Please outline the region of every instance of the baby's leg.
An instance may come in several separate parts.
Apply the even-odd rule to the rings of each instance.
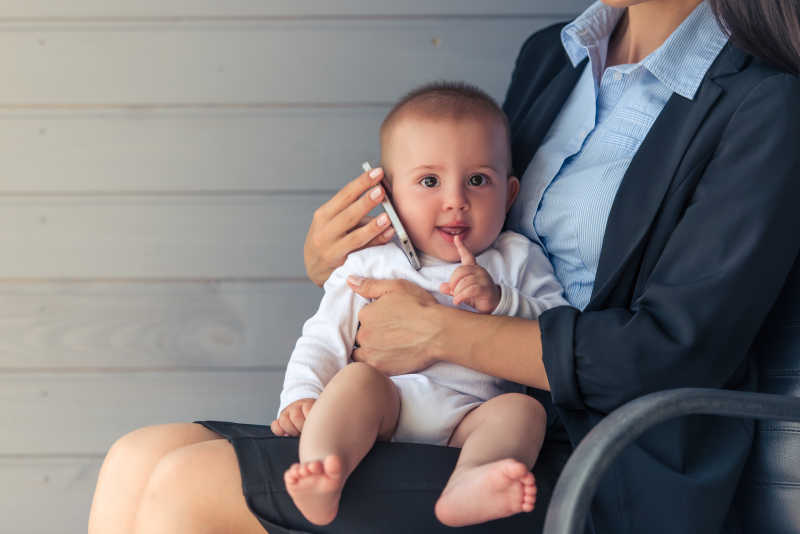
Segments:
[[[393,433],[398,419],[400,404],[398,391],[390,379],[366,364],[352,363],[337,373],[328,384],[310,411],[302,429],[299,447],[300,463],[292,465],[286,472],[284,477],[288,492],[303,515],[311,522],[318,525],[328,524],[335,518],[344,482],[373,445],[376,439],[389,439]]]
[[[474,524],[533,510],[536,493],[534,479],[530,471],[540,450],[546,427],[546,413],[540,403],[527,395],[509,393],[490,399],[467,414],[456,429],[450,441],[450,446],[463,446],[454,470],[435,507],[436,516],[443,523],[450,526],[461,526]]]

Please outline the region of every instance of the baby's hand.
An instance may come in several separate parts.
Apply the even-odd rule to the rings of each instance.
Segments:
[[[459,236],[454,236],[454,243],[459,253],[462,265],[455,270],[451,276],[449,282],[441,284],[440,292],[453,296],[454,305],[465,303],[482,313],[491,313],[499,304],[501,295],[500,288],[492,279],[488,272],[482,267],[476,264],[475,258],[463,244]]]
[[[316,399],[310,398],[305,398],[296,401],[288,405],[280,414],[278,418],[271,423],[270,428],[275,435],[282,436],[299,436],[301,432],[309,412]]]

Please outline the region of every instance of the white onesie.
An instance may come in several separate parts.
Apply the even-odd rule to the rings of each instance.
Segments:
[[[324,286],[325,293],[316,314],[307,320],[288,364],[278,414],[291,403],[304,398],[318,398],[323,388],[339,370],[349,363],[358,325],[357,313],[368,301],[352,291],[346,283],[347,276],[351,274],[380,279],[401,278],[415,283],[432,293],[438,302],[452,307],[452,297],[438,292],[440,284],[447,281],[460,263],[447,262],[422,254],[420,271],[414,270],[398,246],[391,243],[351,253],[344,264],[333,272]],[[418,373],[390,377],[400,392],[401,404],[399,420],[393,441],[413,442],[446,445],[454,429],[466,413],[485,400],[508,391],[521,391],[521,386],[451,363],[439,362]],[[490,248],[476,257],[476,262],[488,271],[495,283],[501,287],[501,301],[491,314],[535,318],[548,308],[568,304],[563,297],[563,288],[554,276],[552,266],[539,245],[514,232],[502,232]],[[465,305],[460,305],[464,309],[476,311]]]

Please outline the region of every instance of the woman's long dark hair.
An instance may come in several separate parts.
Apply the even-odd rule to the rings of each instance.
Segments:
[[[713,12],[723,27],[730,33],[732,42],[740,48],[772,65],[795,74],[800,74],[800,0],[708,0]]]

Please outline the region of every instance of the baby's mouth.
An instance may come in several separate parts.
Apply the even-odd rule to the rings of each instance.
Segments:
[[[453,238],[457,235],[464,239],[469,230],[469,226],[437,226],[436,228],[442,237],[449,242],[453,242]]]

